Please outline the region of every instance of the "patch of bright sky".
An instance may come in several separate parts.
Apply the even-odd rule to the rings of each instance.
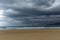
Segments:
[[[15,24],[17,24],[17,22],[19,23],[21,21],[17,21],[15,20],[6,16],[4,16],[4,12],[5,10],[0,9],[0,27],[5,26],[11,26]],[[11,12],[12,12],[12,10],[8,10]]]

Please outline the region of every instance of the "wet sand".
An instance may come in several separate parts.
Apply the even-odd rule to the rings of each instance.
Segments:
[[[3,31],[5,30],[0,30],[0,40],[60,40],[60,30],[7,30]]]

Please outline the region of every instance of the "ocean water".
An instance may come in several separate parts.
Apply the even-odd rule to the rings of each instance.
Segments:
[[[0,27],[0,30],[30,30],[34,29],[37,30],[38,29],[43,30],[54,29],[60,29],[60,27]]]

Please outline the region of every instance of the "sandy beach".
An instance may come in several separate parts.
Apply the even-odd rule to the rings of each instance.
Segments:
[[[0,40],[60,40],[60,30],[0,30]]]

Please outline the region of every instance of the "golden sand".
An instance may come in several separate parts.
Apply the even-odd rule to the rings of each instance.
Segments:
[[[3,31],[5,30],[0,30],[0,40],[60,40],[60,30],[7,30]]]

